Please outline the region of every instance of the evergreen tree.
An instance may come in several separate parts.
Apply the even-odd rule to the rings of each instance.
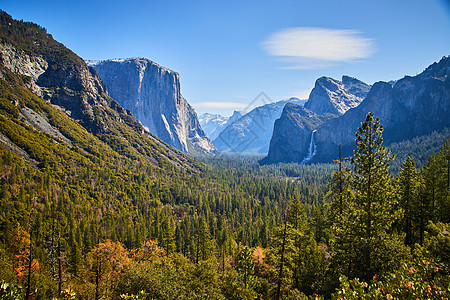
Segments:
[[[175,242],[174,238],[175,234],[175,225],[172,216],[168,216],[163,220],[162,225],[162,245],[165,249],[166,250],[166,254],[168,255],[174,252],[175,248]]]
[[[397,254],[401,256],[402,250],[398,253],[399,243],[397,238],[388,234],[393,222],[397,220],[400,212],[396,209],[396,198],[395,189],[389,173],[389,162],[394,158],[383,144],[383,128],[378,119],[374,119],[373,113],[369,113],[356,134],[356,149],[351,160],[352,166],[350,188],[354,195],[340,213],[341,209],[340,205],[333,205],[339,209],[330,213],[339,215],[333,225],[335,236],[335,246],[337,253],[334,258],[335,271],[345,274],[350,277],[357,277],[369,280],[373,275],[382,271],[398,261]],[[334,195],[334,201],[339,201],[339,195]]]
[[[244,287],[247,288],[249,281],[250,276],[253,275],[254,269],[254,262],[252,258],[252,250],[247,246],[243,246],[238,253],[236,259],[236,269],[241,273],[244,284]]]
[[[450,222],[450,217],[448,213],[450,209],[450,140],[447,141],[440,150],[438,154],[432,154],[426,162],[422,171],[425,186],[423,192],[425,205],[428,207],[429,217],[433,222]]]
[[[405,245],[412,246],[420,240],[420,231],[421,209],[422,207],[420,199],[421,178],[416,168],[414,160],[408,156],[406,161],[403,166],[398,177],[399,190],[400,196],[399,201],[404,213],[402,220],[402,226],[405,233]]]
[[[271,244],[270,256],[269,260],[272,265],[276,267],[274,276],[274,280],[277,284],[276,288],[273,292],[275,299],[282,299],[299,294],[305,285],[303,280],[307,271],[304,267],[309,264],[311,259],[316,259],[307,254],[307,250],[311,243],[317,246],[314,240],[308,233],[309,229],[307,219],[306,212],[300,198],[296,197],[288,206],[286,214],[283,218],[283,223],[274,228]]]
[[[450,211],[450,139],[446,141],[446,142],[440,150],[438,154],[438,168],[439,174],[437,196],[437,201],[438,217],[440,222],[446,223],[450,222],[450,217],[448,212]]]
[[[437,155],[438,154],[434,153],[427,159],[421,172],[424,182],[424,187],[422,191],[423,203],[424,203],[426,219],[435,222],[438,220],[438,216],[436,206],[437,193],[438,187],[439,175],[438,168],[439,170]]]
[[[331,176],[331,179],[328,184],[330,190],[326,196],[327,198],[331,198],[331,204],[334,205],[333,211],[342,214],[344,209],[352,198],[353,194],[350,188],[352,180],[351,173],[341,156],[341,147],[339,144],[339,158],[335,162],[338,166],[338,170],[334,171]]]
[[[199,220],[197,237],[196,238],[196,260],[197,264],[200,260],[205,260],[209,258],[211,256],[213,248],[212,242],[210,236],[210,232],[208,226],[208,225],[205,220],[205,218],[201,218],[201,220]]]

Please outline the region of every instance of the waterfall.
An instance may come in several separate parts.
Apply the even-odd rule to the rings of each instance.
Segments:
[[[307,163],[308,162],[313,158],[316,153],[316,145],[314,141],[314,133],[317,131],[315,130],[311,132],[311,137],[308,152],[306,156],[302,161],[301,164]]]

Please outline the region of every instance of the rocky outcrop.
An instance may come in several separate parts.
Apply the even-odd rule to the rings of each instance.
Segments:
[[[179,74],[144,58],[131,58],[127,59],[115,59],[104,61],[88,61],[88,65],[94,68],[105,83],[111,96],[127,109],[150,131],[167,143],[184,152],[214,152],[215,148],[206,136],[201,128],[195,111],[181,95]]]
[[[89,68],[80,57],[74,55],[70,50],[63,48],[67,52],[74,56],[65,58],[64,65],[54,57],[52,52],[40,54],[32,51],[26,51],[12,43],[5,38],[0,39],[0,56],[3,67],[10,70],[13,73],[29,77],[25,82],[27,87],[34,93],[53,104],[59,106],[62,110],[80,123],[90,131],[94,133],[99,133],[106,132],[108,129],[106,112],[101,113],[100,107],[110,107],[125,113],[125,110],[109,97],[105,86],[94,70]],[[56,46],[65,47],[54,41]],[[64,55],[59,52],[58,55]]]
[[[316,135],[317,153],[313,161],[320,162],[331,162],[336,156],[338,144],[342,143],[343,155],[351,155],[354,148],[355,133],[368,112],[373,112],[375,117],[379,118],[384,128],[384,144],[388,145],[392,143],[431,133],[432,132],[450,126],[450,83],[449,79],[450,67],[450,57],[445,57],[438,63],[434,63],[419,75],[413,77],[407,76],[399,80],[393,85],[386,82],[375,83],[363,102],[358,107],[351,109],[341,117],[331,120],[318,129]]]
[[[260,163],[267,164],[281,162],[290,162],[305,163],[311,161],[315,156],[317,149],[315,142],[315,135],[316,129],[326,121],[334,116],[330,114],[319,115],[309,110],[302,106],[290,103],[287,103],[284,108],[281,117],[275,122],[268,155]]]
[[[13,45],[7,41],[2,39],[0,42],[0,55],[2,59],[3,66],[10,70],[14,73],[31,77],[32,80],[29,83],[29,89],[36,93],[40,93],[40,88],[35,83],[41,75],[45,72],[48,67],[48,62],[40,56],[31,56],[27,54],[22,50],[17,48]]]
[[[234,111],[231,117],[226,117],[222,116],[219,114],[215,114],[205,113],[200,116],[199,119],[200,124],[203,130],[210,140],[216,139],[223,130],[229,125],[243,116],[244,113],[239,111]]]
[[[306,108],[318,114],[324,114],[328,113],[336,115],[342,115],[348,110],[357,106],[361,103],[369,91],[371,86],[355,78],[343,76],[341,81],[336,80],[328,77],[322,77],[316,80],[315,86],[311,92],[308,100],[305,105]]]
[[[280,117],[286,103],[294,103],[303,104],[303,101],[296,98],[290,98],[290,99],[267,104],[256,108],[252,110],[237,120],[227,126],[213,142],[217,149],[224,152],[251,154],[263,154],[268,153],[275,120]]]

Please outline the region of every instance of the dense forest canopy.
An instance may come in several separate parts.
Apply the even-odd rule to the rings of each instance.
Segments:
[[[390,171],[393,155],[383,144],[383,128],[376,116],[369,114],[356,131],[356,150],[352,158],[340,158],[336,148],[336,161],[332,164],[311,165],[283,164],[260,166],[257,158],[221,156],[192,159],[167,146],[151,135],[144,132],[133,118],[108,107],[103,111],[108,117],[108,132],[94,133],[28,89],[29,77],[13,73],[0,62],[0,299],[166,299],[381,299],[447,299],[449,294],[450,250],[450,139],[433,146],[438,150],[420,158],[420,168],[412,157],[405,157],[394,172]],[[38,25],[14,20],[1,11],[1,42],[11,42],[30,54],[48,57],[56,69],[71,64],[76,69],[84,64],[74,53],[55,41]],[[36,129],[25,114],[35,115],[68,140]],[[410,142],[416,145],[434,140],[429,138]],[[443,137],[447,131],[432,135]]]

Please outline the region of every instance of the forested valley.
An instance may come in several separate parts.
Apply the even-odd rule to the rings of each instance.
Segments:
[[[284,164],[259,167],[256,159],[235,157],[205,158],[199,172],[175,172],[169,177],[138,166],[125,168],[114,164],[98,165],[88,161],[60,164],[55,167],[36,169],[1,147],[1,291],[3,299],[21,299],[25,293],[44,299],[291,299],[323,298],[344,299],[447,299],[449,290],[449,181],[450,141],[446,142],[439,152],[430,156],[422,169],[418,170],[410,157],[405,161],[399,173],[394,176],[389,173],[389,165],[393,155],[382,144],[382,130],[378,121],[370,114],[357,133],[357,149],[354,156],[347,160],[338,158],[333,165],[304,165]]]
[[[353,157],[341,157],[337,148],[335,162],[318,165],[281,164],[260,166],[256,157],[208,156],[194,159],[169,146],[143,128],[141,124],[106,94],[94,94],[100,84],[81,58],[57,42],[39,25],[14,20],[4,12],[0,12],[0,47],[17,60],[49,63],[40,87],[27,75],[12,72],[6,61],[0,59],[0,299],[385,299],[447,299],[450,292],[450,140],[437,138],[448,135],[448,130],[414,142],[395,145],[393,154],[383,144],[383,128],[376,116],[369,113],[356,132],[355,151]],[[404,148],[427,149],[430,143],[435,151],[420,152],[419,161],[404,156]],[[31,91],[38,88],[61,102],[54,104]],[[402,153],[402,161],[393,161],[395,153]]]

